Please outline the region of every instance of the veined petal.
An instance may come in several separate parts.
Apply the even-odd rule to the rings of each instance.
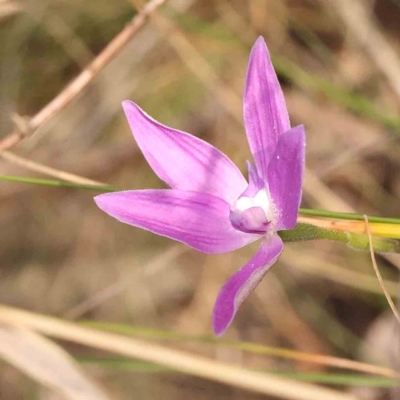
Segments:
[[[277,77],[275,72],[265,43],[263,38],[259,37],[252,49],[249,62],[244,97],[244,118],[249,145],[254,158],[257,169],[261,177],[266,181],[268,164],[276,146],[279,134],[283,133],[290,129],[290,123],[284,97]]]
[[[210,144],[190,134],[164,126],[150,117],[134,103],[130,101],[123,101],[123,107],[130,127],[138,145],[155,173],[173,189],[193,191],[208,193],[221,198],[232,204],[246,188],[247,183],[239,169],[226,155]]]
[[[215,254],[223,253],[235,250],[258,239],[259,235],[240,232],[233,228],[229,219],[229,204],[223,200],[209,194],[166,189],[164,190],[149,190],[127,191],[103,194],[95,197],[96,203],[100,209],[122,222],[151,231],[155,233],[184,243],[204,253]]]
[[[238,309],[243,302],[255,288],[267,272],[277,260],[283,249],[283,243],[279,236],[275,234],[265,239],[256,253],[248,263],[234,275],[230,278],[220,291],[213,312],[213,327],[216,335],[222,335],[232,321]]]
[[[304,126],[300,125],[280,135],[275,153],[271,159],[268,169],[268,180],[270,195],[273,203],[278,214],[276,225],[273,226],[275,230],[291,229],[295,227],[297,220],[302,194],[302,185],[305,162],[305,135]]]

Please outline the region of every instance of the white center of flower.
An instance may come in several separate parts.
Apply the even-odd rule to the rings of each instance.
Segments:
[[[244,196],[239,198],[234,205],[233,208],[239,211],[244,211],[254,207],[258,207],[263,210],[268,220],[270,220],[271,208],[271,203],[268,195],[265,189],[261,189],[254,197],[246,197]]]
[[[272,220],[273,214],[273,209],[268,192],[265,188],[256,193],[254,197],[241,196],[230,209],[230,221],[235,228],[241,231],[251,233],[260,233],[267,232],[269,226]]]

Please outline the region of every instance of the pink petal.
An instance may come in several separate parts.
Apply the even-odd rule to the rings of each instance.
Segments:
[[[295,227],[297,220],[302,194],[302,184],[305,161],[305,135],[304,126],[300,125],[280,135],[276,150],[270,162],[268,170],[268,180],[270,195],[278,214],[277,223],[274,227],[275,230],[291,229]]]
[[[165,189],[167,190],[149,190],[127,191],[103,194],[94,198],[100,209],[122,222],[151,231],[155,233],[184,243],[204,253],[217,254],[232,251],[242,247],[258,239],[259,235],[243,233],[234,229],[229,221],[229,205],[223,200],[209,194]]]
[[[230,203],[234,202],[246,188],[247,182],[235,164],[223,153],[208,143],[187,133],[170,128],[161,124],[150,117],[134,103],[130,101],[124,101],[123,106],[131,129],[139,147],[155,173],[173,189],[203,192],[219,197]]]
[[[283,242],[277,234],[265,239],[256,253],[248,263],[234,275],[230,278],[220,291],[213,312],[213,327],[216,335],[222,335],[232,321],[238,309],[243,302],[255,288],[264,276],[276,261],[283,249]]]
[[[242,196],[252,197],[256,195],[259,191],[265,188],[265,183],[259,176],[256,167],[249,161],[247,161],[248,174],[249,178],[249,182],[248,186]]]
[[[244,118],[249,145],[254,158],[257,169],[261,177],[266,180],[269,160],[274,152],[279,134],[283,133],[290,129],[290,123],[284,98],[279,82],[270,59],[269,53],[263,38],[259,37],[252,49],[248,67],[246,84],[244,98]]]

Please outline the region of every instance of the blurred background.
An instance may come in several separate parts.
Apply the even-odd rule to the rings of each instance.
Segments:
[[[125,99],[134,100],[158,121],[205,139],[225,152],[245,172],[245,160],[250,159],[242,119],[242,93],[250,48],[259,34],[265,37],[284,90],[292,125],[305,124],[307,135],[307,166],[302,207],[396,217],[400,216],[400,2],[396,0],[279,0],[202,0],[167,0],[81,94],[30,136],[12,148],[13,154],[55,168],[125,189],[156,188],[163,187],[136,146],[119,103]],[[295,362],[208,343],[204,335],[211,335],[211,311],[219,288],[254,252],[258,244],[222,256],[207,256],[151,233],[124,225],[102,213],[93,203],[94,192],[72,188],[56,188],[20,183],[0,182],[0,302],[68,320],[87,320],[149,328],[146,332],[159,332],[162,341],[178,348],[258,370],[288,373],[325,372],[318,364]],[[397,368],[399,336],[374,274],[369,253],[357,252],[341,244],[321,241],[288,245],[279,261],[244,305],[223,338],[371,362]],[[0,4],[0,137],[6,137],[14,128],[16,114],[31,117],[53,99],[129,22],[144,2],[121,0],[88,1],[2,0]],[[63,344],[114,399],[259,399],[267,397],[138,363],[125,366],[87,348]],[[52,394],[9,364],[0,362],[0,399],[55,399]],[[338,387],[358,394],[363,399],[397,399],[399,395],[393,388],[359,387],[351,381]],[[377,259],[392,296],[398,297],[399,257]],[[1,175],[47,177],[8,157],[0,156]],[[183,334],[186,339],[168,333]]]

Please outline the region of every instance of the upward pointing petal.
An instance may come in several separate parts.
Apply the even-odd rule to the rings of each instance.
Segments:
[[[276,145],[279,134],[283,133],[290,129],[290,123],[284,98],[278,79],[275,72],[265,43],[263,38],[259,37],[252,49],[249,62],[244,97],[244,118],[249,145],[254,158],[256,166],[262,178],[266,180],[268,164]]]
[[[253,165],[251,162],[247,161],[248,174],[249,178],[249,184],[246,190],[242,195],[245,196],[252,197],[256,195],[260,190],[265,188],[265,182],[260,177],[258,174],[257,170]]]
[[[149,116],[134,103],[130,101],[123,101],[123,107],[131,129],[139,147],[155,173],[173,189],[202,192],[214,195],[230,203],[236,200],[247,186],[247,182],[235,164],[224,154],[216,148],[208,143],[187,133],[170,128],[156,121]]]
[[[282,134],[279,138],[275,153],[271,159],[268,170],[268,181],[271,198],[279,215],[276,225],[273,227],[277,230],[291,229],[295,227],[297,220],[302,194],[302,185],[305,162],[305,133],[303,125],[299,125]]]

